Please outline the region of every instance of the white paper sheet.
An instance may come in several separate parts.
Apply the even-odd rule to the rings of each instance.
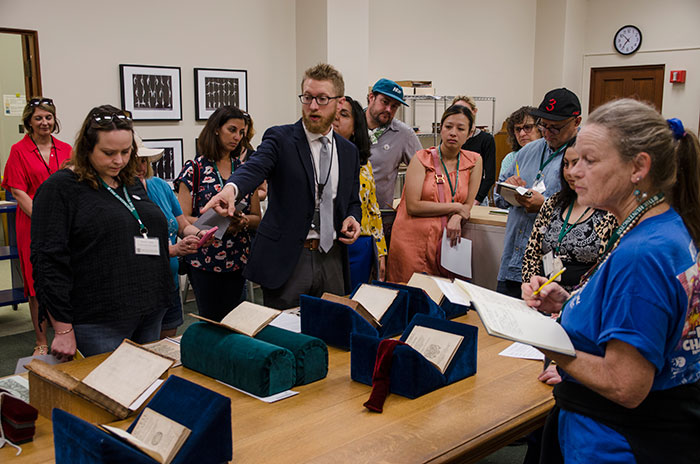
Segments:
[[[147,390],[138,397],[129,407],[130,410],[134,411],[141,407],[141,406],[150,396],[164,381],[163,379],[157,379],[151,386],[147,388]]]
[[[298,312],[296,314],[292,313],[283,312],[272,321],[269,325],[288,330],[292,332],[301,333],[301,319]]]
[[[472,241],[463,237],[453,248],[446,234],[446,229],[444,229],[441,247],[441,263],[442,267],[456,274],[466,278],[472,278]]]
[[[519,342],[515,342],[498,354],[502,356],[525,359],[540,360],[544,360],[544,354],[535,348],[529,345],[524,344]]]
[[[277,394],[266,397],[260,397],[253,394],[237,388],[232,386],[231,385],[215,379],[217,382],[222,384],[230,388],[262,401],[267,403],[271,403],[297,395],[300,392],[290,390],[284,391]]]

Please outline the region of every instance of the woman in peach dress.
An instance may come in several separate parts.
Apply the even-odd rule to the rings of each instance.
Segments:
[[[453,105],[444,112],[441,119],[441,142],[439,146],[417,152],[408,166],[405,186],[394,224],[388,259],[388,281],[407,282],[415,271],[437,276],[448,276],[448,272],[439,265],[439,253],[443,230],[447,230],[447,239],[454,245],[460,240],[462,224],[468,220],[479,186],[482,170],[482,159],[477,153],[460,149],[470,134],[474,121],[471,111],[462,105]]]

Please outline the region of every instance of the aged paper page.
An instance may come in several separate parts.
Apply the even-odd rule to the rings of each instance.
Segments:
[[[434,279],[434,278],[425,274],[418,273],[414,273],[409,280],[407,284],[409,286],[423,289],[434,302],[439,305],[441,304],[444,294]]]
[[[189,429],[178,423],[149,408],[145,408],[132,432],[133,436],[144,443],[163,457],[165,463],[170,462],[182,445],[190,433]]]
[[[134,345],[125,341],[105,360],[83,379],[83,383],[89,386],[127,408],[157,379],[171,367],[173,361]]]
[[[367,284],[362,284],[351,299],[358,302],[379,322],[398,295],[398,290],[374,286]]]
[[[172,367],[176,367],[181,365],[180,346],[179,342],[166,338],[155,342],[143,345],[142,346],[146,349],[158,353],[175,361]]]
[[[252,303],[247,301],[242,303],[238,306],[222,319],[220,323],[242,333],[253,337],[273,319],[279,315],[281,311]]]
[[[422,326],[415,326],[407,338],[406,343],[425,357],[429,361],[435,365],[442,373],[443,375],[464,337],[462,336]]]

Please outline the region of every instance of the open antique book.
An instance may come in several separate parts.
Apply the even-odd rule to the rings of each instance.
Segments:
[[[129,340],[124,340],[120,346],[81,381],[69,374],[39,360],[34,360],[26,366],[28,370],[65,390],[77,395],[105,409],[119,418],[124,418],[137,409],[160,383],[160,377],[173,365],[173,360],[145,349]]]
[[[190,429],[149,408],[145,408],[131,433],[109,425],[99,425],[102,429],[142,451],[160,463],[167,464],[171,462],[190,435]]]
[[[281,311],[245,301],[239,305],[230,312],[219,322],[214,321],[198,315],[190,314],[195,318],[223,327],[248,336],[253,337],[281,313]]]
[[[324,293],[321,298],[328,301],[332,301],[338,303],[351,307],[374,327],[377,328],[381,326],[381,319],[389,308],[398,295],[398,290],[390,289],[366,284],[362,284],[357,290],[351,299],[328,293]]]
[[[527,305],[524,301],[511,297],[456,279],[452,285],[470,299],[487,331],[491,335],[568,355],[575,356],[575,350],[568,335],[562,326],[553,319],[540,313]]]
[[[451,280],[443,277],[431,276],[425,274],[414,272],[407,284],[407,286],[419,288],[423,289],[427,294],[437,305],[441,304],[445,295],[437,282],[437,279],[447,283],[451,283]]]
[[[463,336],[422,326],[417,325],[413,327],[405,342],[421,354],[444,374],[464,338]]]

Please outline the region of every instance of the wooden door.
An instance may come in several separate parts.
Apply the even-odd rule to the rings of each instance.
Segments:
[[[647,65],[645,66],[611,67],[603,68],[591,68],[591,77],[589,107],[589,112],[606,102],[617,98],[628,97],[651,103],[661,112],[663,97],[663,84],[665,69],[665,65]]]

